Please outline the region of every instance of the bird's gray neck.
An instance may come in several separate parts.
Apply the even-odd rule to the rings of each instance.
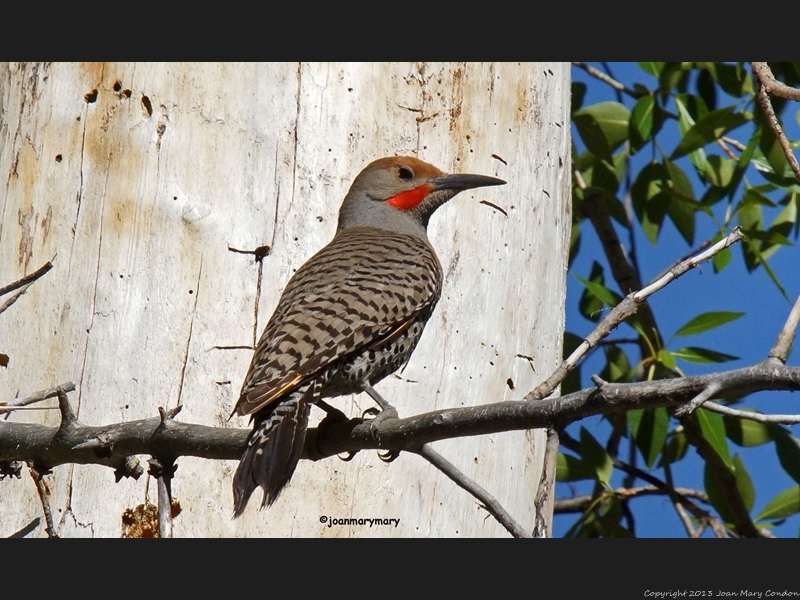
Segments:
[[[351,202],[350,198],[346,198],[340,210],[337,233],[349,228],[359,226],[367,226],[374,227],[397,233],[412,235],[421,239],[429,244],[425,225],[412,213],[399,210],[381,201]]]

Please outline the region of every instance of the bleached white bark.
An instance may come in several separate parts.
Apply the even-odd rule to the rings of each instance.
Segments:
[[[178,419],[225,427],[257,339],[291,273],[334,235],[338,206],[354,176],[372,159],[394,154],[413,154],[447,171],[495,175],[509,181],[506,186],[461,194],[433,217],[429,232],[446,272],[443,297],[407,369],[376,387],[405,416],[440,408],[520,398],[560,363],[569,227],[569,64],[428,64],[13,64],[0,66],[0,171],[6,178],[0,202],[0,285],[15,280],[58,254],[53,269],[0,317],[0,351],[10,356],[8,368],[0,368],[0,401],[72,380],[79,388],[72,396],[81,422],[100,424],[157,415],[157,407],[185,406]],[[405,454],[389,466],[364,451],[352,461],[302,461],[289,487],[271,509],[258,512],[258,492],[243,518],[231,522],[231,479],[235,463],[181,458],[172,491],[184,510],[174,521],[175,536],[491,536],[507,534],[475,501],[417,456]],[[492,494],[526,527],[533,528],[533,499],[540,472],[544,437],[537,431],[450,440],[434,447]],[[59,467],[48,477],[54,518],[60,536],[119,536],[124,509],[156,500],[156,486],[145,478],[114,483],[110,469],[88,466]],[[12,534],[42,514],[35,486],[28,476],[0,482],[0,535]],[[321,518],[397,518],[400,526],[325,526]],[[366,395],[331,402],[353,417],[373,405]],[[56,424],[58,414],[14,412],[10,419]],[[260,264],[243,252],[264,246],[272,250]]]

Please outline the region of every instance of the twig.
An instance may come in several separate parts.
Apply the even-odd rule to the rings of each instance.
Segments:
[[[699,527],[695,529],[687,512],[683,505],[680,501],[673,501],[673,506],[690,538],[698,538],[704,529],[704,525],[701,523]]]
[[[712,402],[706,402],[702,405],[707,410],[721,414],[737,418],[750,420],[761,423],[768,424],[796,424],[800,423],[800,415],[776,414],[772,415],[768,415],[751,411],[735,409]]]
[[[779,143],[796,178],[800,181],[800,165],[797,160],[774,111],[768,92],[776,87],[769,82],[770,77],[775,84],[779,83],[774,78],[766,63],[750,63],[758,81],[758,96],[760,104]],[[783,86],[783,88],[792,89],[787,86]]]
[[[528,538],[532,536],[517,522],[513,518],[492,495],[476,483],[467,477],[458,469],[428,445],[424,445],[416,452],[433,465],[460,487],[468,492],[478,499],[489,513],[515,537],[520,538]]]
[[[789,99],[800,101],[800,90],[787,85],[777,80],[766,62],[750,62],[751,66],[756,77],[769,93]]]
[[[56,386],[52,387],[45,390],[39,391],[21,398],[16,398],[6,403],[0,401],[0,414],[7,413],[16,408],[14,407],[23,407],[57,396],[59,388],[66,392],[71,392],[76,390],[74,383],[70,382],[66,382]]]
[[[708,387],[703,390],[688,403],[676,409],[675,414],[676,417],[681,417],[690,414],[699,407],[709,400],[713,396],[720,391],[721,387],[718,382],[712,382]]]
[[[0,288],[0,296],[20,288],[24,286],[29,285],[44,275],[53,267],[52,260],[55,260],[55,256],[51,260],[35,271],[10,284]]]
[[[795,337],[797,328],[800,321],[800,296],[799,296],[790,312],[789,316],[777,338],[775,345],[770,351],[768,356],[778,360],[785,365]]]
[[[148,461],[150,466],[149,473],[157,482],[158,500],[158,529],[160,538],[172,538],[173,534],[172,509],[171,484],[171,480],[175,470],[174,461],[170,461],[166,465],[157,459],[153,458]]]
[[[149,460],[150,474],[157,480],[158,498],[159,537],[164,538],[172,538],[173,532],[171,482],[177,467],[174,456],[168,455]],[[181,411],[183,405],[179,405],[167,411],[163,407],[159,407],[160,424],[158,430],[169,430],[174,422],[173,417]]]
[[[559,444],[558,432],[552,428],[547,428],[546,432],[547,438],[543,463],[543,468],[535,498],[535,507],[536,519],[533,534],[533,538],[548,538],[552,536],[551,527],[552,522],[553,484],[555,477]]]
[[[531,392],[525,396],[524,400],[531,401],[546,398],[561,383],[568,373],[586,353],[628,317],[636,313],[640,304],[650,296],[693,268],[711,258],[722,250],[743,239],[743,235],[738,227],[725,238],[703,252],[678,264],[663,276],[639,291],[630,293],[615,307],[611,311],[568,358],[564,360],[555,372]]]
[[[41,502],[46,521],[46,532],[49,538],[58,538],[55,528],[49,501],[49,492],[43,481],[43,477],[44,473],[32,465],[29,465],[31,475],[36,485],[38,494]]]
[[[738,161],[738,158],[722,139],[717,139],[716,142],[720,147],[727,155],[730,159],[734,161]]]
[[[664,487],[651,485],[632,488],[617,488],[613,492],[618,499],[627,499],[657,495],[669,495],[674,492],[685,498],[693,497],[709,505],[709,499],[705,492],[698,490],[686,488],[675,488],[674,490]],[[589,494],[567,499],[557,500],[554,505],[554,513],[558,514],[584,512],[595,499]]]
[[[654,293],[658,291],[679,277],[700,264],[708,260],[726,248],[744,239],[744,236],[739,227],[736,227],[728,236],[694,257],[685,260],[656,281],[650,284],[641,290],[632,295],[635,302],[641,302]]]
[[[1,314],[10,307],[27,291],[31,284],[29,283],[21,289],[11,296],[4,302],[0,306],[0,314]]]
[[[583,70],[592,76],[616,89],[629,95],[634,98],[639,98],[641,94],[628,88],[623,84],[595,68],[582,62],[572,62],[573,65]]]

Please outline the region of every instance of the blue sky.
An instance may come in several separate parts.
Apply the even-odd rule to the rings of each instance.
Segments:
[[[680,362],[679,367],[688,375],[742,367],[764,360],[775,341],[791,307],[762,268],[748,274],[740,250],[736,248],[732,262],[721,273],[715,273],[709,264],[685,275],[654,296],[650,303],[662,332],[667,340],[685,323],[700,313],[719,310],[744,312],[745,316],[720,328],[689,338],[680,338],[667,345],[670,350],[686,346],[699,346],[738,356],[738,360],[718,365],[702,365]],[[741,448],[729,442],[731,453],[741,455],[757,490],[753,517],[778,493],[797,484],[779,466],[773,444],[750,448]],[[594,327],[577,312],[577,301],[584,288],[571,274],[587,277],[594,259],[604,265],[607,283],[611,279],[597,237],[586,223],[583,228],[580,253],[572,265],[567,285],[567,330],[580,335],[587,335]],[[643,282],[649,281],[666,267],[692,250],[667,218],[657,244],[653,246],[638,228],[635,238]],[[685,532],[669,500],[661,495],[632,500],[631,505],[636,521],[636,534],[640,537],[685,537]],[[792,301],[800,295],[800,273],[797,247],[783,248],[770,258],[769,263]],[[749,406],[768,413],[800,413],[797,403],[799,397],[787,392],[769,392],[751,396],[737,407]],[[703,464],[693,450],[690,455],[673,467],[673,477],[677,486],[703,489]],[[588,84],[583,106],[618,98],[614,89],[573,66],[573,81]],[[638,81],[653,89],[657,79],[641,71],[636,63],[608,63],[615,78],[630,87]],[[601,417],[593,417],[574,424],[567,430],[577,438],[583,425],[599,440],[607,439],[608,427]],[[782,115],[789,139],[800,139],[798,105],[790,103]],[[717,233],[717,224],[708,217],[698,215],[694,247]],[[598,352],[582,366],[582,387],[590,386],[589,376],[600,371],[604,363],[602,353]],[[592,486],[588,481],[557,485],[557,497],[590,493]],[[797,537],[800,519],[796,515],[772,531],[779,537]],[[561,537],[577,519],[577,515],[556,516],[553,535]],[[702,186],[687,157],[678,161],[692,182],[696,197],[702,194]],[[677,125],[670,129],[667,124],[661,132],[663,146],[671,151],[678,139]],[[633,169],[636,173],[652,156],[648,150],[633,156]],[[746,125],[726,135],[746,143],[750,133]],[[764,181],[752,168],[745,176],[754,186]],[[737,100],[720,98],[718,107],[734,104]],[[714,208],[718,216],[725,210],[726,202],[721,202]],[[633,100],[623,95],[622,102],[629,108],[633,107]],[[796,365],[798,353],[794,352],[789,359],[789,365]],[[765,213],[765,221],[770,222],[777,212]],[[619,230],[622,242],[627,244],[628,234]],[[630,337],[619,329],[612,337]],[[707,153],[723,153],[717,148],[707,148]],[[616,476],[613,483],[619,486],[622,477]],[[796,426],[792,432],[797,438],[800,434]],[[573,126],[573,139],[580,143]],[[663,471],[653,473],[663,480]],[[588,63],[601,69],[601,63]]]

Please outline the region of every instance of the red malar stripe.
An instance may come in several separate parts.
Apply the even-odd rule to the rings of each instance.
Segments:
[[[400,193],[386,201],[387,203],[396,208],[403,210],[408,210],[417,206],[428,194],[431,190],[431,186],[425,184],[419,187]]]

